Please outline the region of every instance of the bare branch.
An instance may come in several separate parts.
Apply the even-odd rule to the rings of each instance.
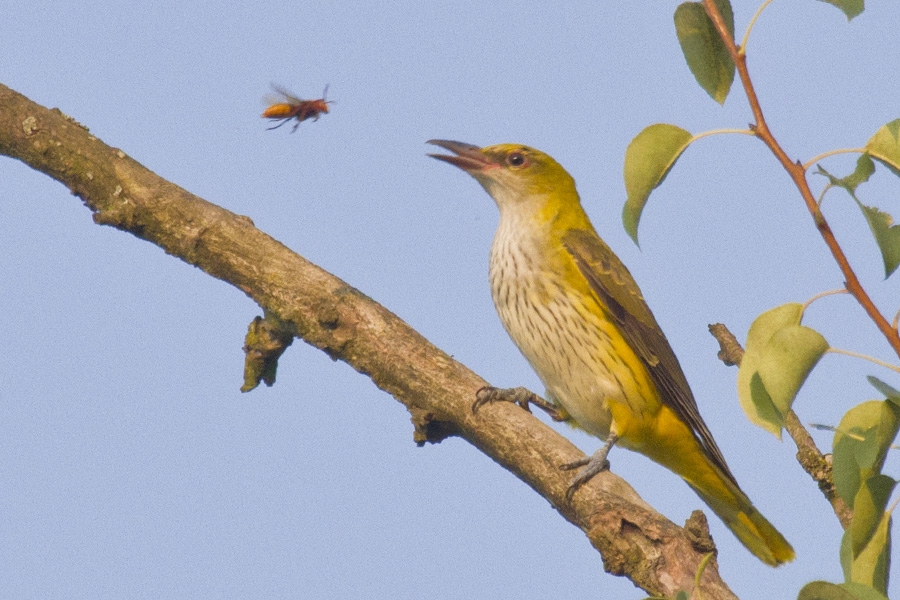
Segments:
[[[720,345],[720,350],[717,357],[727,366],[739,366],[743,356],[744,350],[736,338],[724,324],[716,323],[708,326],[710,332]]]
[[[606,471],[578,491],[572,503],[564,499],[569,477],[557,467],[584,456],[571,443],[529,413],[506,403],[483,408],[476,416],[471,409],[476,393],[486,382],[433,345],[389,311],[349,285],[312,264],[253,226],[252,221],[208,202],[155,175],[122,152],[109,147],[57,110],[48,110],[0,84],[0,153],[16,158],[63,183],[93,211],[96,223],[113,226],[157,245],[169,253],[240,289],[280,322],[278,326],[364,374],[408,408],[415,426],[414,439],[421,444],[453,435],[464,438],[546,498],[564,518],[584,531],[593,546],[600,551],[607,572],[627,577],[649,593],[671,597],[679,590],[691,591],[699,564],[713,547],[702,519],[692,518],[687,531],[664,518],[643,501],[625,481]],[[735,598],[719,576],[714,561],[704,570],[701,585],[705,599]]]

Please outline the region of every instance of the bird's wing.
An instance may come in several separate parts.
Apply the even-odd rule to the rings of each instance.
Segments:
[[[571,228],[564,236],[562,241],[578,268],[609,313],[626,341],[646,366],[662,400],[694,433],[708,457],[737,485],[708,428],[700,415],[689,385],[674,353],[641,294],[638,286],[625,266],[605,243],[592,231]]]

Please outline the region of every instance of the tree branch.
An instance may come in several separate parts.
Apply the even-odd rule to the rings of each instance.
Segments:
[[[86,204],[98,224],[113,226],[157,245],[170,254],[243,291],[288,332],[353,367],[407,407],[413,419],[416,443],[438,442],[451,434],[465,439],[544,496],[565,519],[581,529],[602,556],[607,572],[623,575],[648,592],[672,597],[680,590],[693,591],[694,576],[703,557],[714,548],[701,513],[696,513],[682,529],[652,510],[624,480],[606,471],[579,490],[571,504],[565,498],[569,475],[557,468],[584,456],[571,443],[529,413],[506,403],[484,408],[475,415],[471,409],[476,393],[486,382],[427,341],[396,316],[344,282],[313,265],[255,227],[251,220],[212,204],[158,177],[121,151],[107,146],[57,109],[49,110],[0,84],[0,153],[17,159],[63,183]],[[700,585],[705,599],[735,598],[720,578],[714,561],[704,570]]]
[[[797,459],[801,466],[817,484],[825,497],[832,506],[834,512],[845,531],[849,526],[853,512],[837,494],[834,484],[830,455],[823,455],[793,409],[785,415],[785,428],[797,446]],[[723,323],[709,325],[709,331],[720,344],[719,358],[728,366],[740,366],[744,351],[737,339]]]
[[[756,136],[766,144],[789,175],[800,192],[816,226],[838,265],[845,279],[845,286],[848,291],[859,303],[885,337],[896,353],[900,357],[900,334],[879,311],[862,286],[820,209],[809,187],[806,177],[806,169],[800,161],[792,161],[774,137],[769,129],[749,74],[743,49],[737,47],[714,0],[703,0],[704,6],[717,31],[734,62],[754,116]]]

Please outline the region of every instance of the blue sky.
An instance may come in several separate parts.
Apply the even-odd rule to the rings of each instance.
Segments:
[[[621,229],[622,161],[626,145],[645,125],[667,121],[692,131],[745,127],[752,117],[738,89],[720,108],[696,85],[680,54],[671,18],[677,3],[320,2],[278,6],[233,2],[81,3],[12,0],[0,25],[0,81],[47,107],[58,107],[152,170],[209,201],[252,218],[258,227],[382,303],[443,349],[497,386],[541,386],[499,325],[487,286],[487,254],[497,217],[493,203],[471,178],[425,156],[430,137],[477,143],[521,142],[549,152],[572,173],[594,225],[630,268],[684,366],[703,414],[744,490],[797,548],[797,562],[773,571],[751,557],[713,516],[710,521],[723,576],[741,598],[792,597],[810,579],[842,580],[837,551],[841,531],[827,504],[793,459],[794,447],[749,424],[735,399],[735,371],[720,364],[706,324],[723,321],[742,339],[756,314],[843,284],[796,191],[761,144],[745,135],[708,137],[689,149],[644,210],[639,251]],[[125,233],[92,224],[90,212],[61,185],[13,160],[0,157],[0,312],[6,315],[0,364],[0,586],[14,598],[643,598],[628,580],[608,576],[586,538],[522,483],[460,439],[417,449],[406,410],[356,372],[297,341],[281,359],[276,387],[240,394],[245,326],[261,311],[245,295]],[[899,117],[896,32],[900,3],[875,2],[852,23],[825,2],[780,0],[766,8],[749,43],[749,64],[771,127],[791,156],[805,160],[832,148],[861,146],[881,125]],[[900,387],[895,374],[859,360],[828,355],[803,388],[796,409],[804,421],[836,424],[848,408],[876,396],[863,377],[873,373]],[[884,281],[880,257],[857,206],[834,191],[825,199],[825,214],[874,300],[890,318],[898,308],[898,278]],[[702,503],[675,475],[626,450],[614,450],[611,467],[661,512],[679,524]],[[806,317],[834,346],[893,360],[890,349],[849,296],[815,302]],[[329,83],[332,112],[314,123],[269,132],[259,115],[271,81],[313,98]],[[898,180],[880,167],[861,198],[898,216]],[[741,33],[758,4],[734,0],[737,28]],[[856,157],[842,156],[823,163],[834,174],[851,172]],[[559,426],[586,453],[601,442]],[[900,463],[894,452],[884,470],[897,477]],[[831,434],[815,432],[820,447],[830,448]]]

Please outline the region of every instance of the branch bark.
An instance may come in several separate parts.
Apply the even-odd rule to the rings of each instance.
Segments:
[[[607,572],[626,577],[649,593],[671,597],[681,590],[693,592],[695,575],[704,556],[714,549],[703,515],[697,510],[683,529],[652,510],[624,480],[609,472],[598,475],[569,502],[565,498],[569,475],[557,467],[584,456],[571,443],[529,413],[506,403],[484,408],[476,416],[471,409],[477,390],[487,383],[426,340],[395,315],[343,281],[318,268],[253,226],[252,221],[208,202],[155,175],[119,150],[105,145],[82,126],[56,109],[49,110],[0,84],[0,153],[18,159],[66,185],[92,212],[96,224],[109,225],[156,244],[170,254],[243,291],[269,315],[275,315],[291,334],[351,366],[407,407],[414,425],[414,439],[419,445],[453,436],[464,438],[546,498],[564,518],[582,530],[602,556]],[[704,599],[734,599],[712,561],[702,573],[701,588]]]

